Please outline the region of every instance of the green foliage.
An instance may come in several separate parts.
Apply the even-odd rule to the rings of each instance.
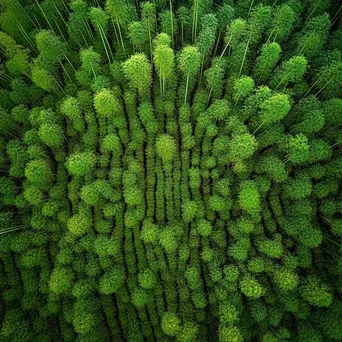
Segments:
[[[313,276],[311,276],[305,279],[300,289],[301,296],[311,304],[315,306],[322,307],[327,307],[332,304],[333,297],[331,293],[329,288],[318,278]]]
[[[182,51],[179,57],[179,67],[186,77],[193,77],[198,73],[200,66],[200,62],[201,60],[200,53],[197,47],[193,46],[186,46]]]
[[[176,152],[176,146],[174,140],[171,136],[164,134],[160,136],[159,136],[156,141],[156,152],[159,157],[164,161],[162,162],[169,162],[173,159]]]
[[[287,115],[291,108],[288,95],[280,94],[275,94],[269,98],[264,101],[260,106],[261,110],[260,116],[260,120],[261,124],[269,124],[278,122],[284,118]]]
[[[86,215],[82,213],[80,213],[73,215],[68,221],[68,228],[71,233],[77,236],[81,236],[85,234],[91,229],[92,225],[91,219]]]
[[[342,24],[340,2],[327,0],[236,0],[147,1],[129,0],[1,0],[0,5],[0,300],[1,307],[0,341],[110,341],[245,342],[260,341],[329,342],[342,340],[342,248],[341,148],[342,144]]]
[[[121,114],[122,109],[119,102],[115,97],[112,92],[106,89],[104,89],[97,93],[94,97],[94,105],[95,109],[99,116],[106,117],[111,117]]]
[[[39,31],[35,37],[36,42],[40,55],[43,64],[49,66],[49,64],[53,64],[61,60],[64,56],[66,52],[66,48],[65,43],[62,42],[61,38],[46,30],[41,30],[43,31]]]
[[[59,268],[55,268],[51,274],[51,277],[49,282],[49,286],[51,290],[55,293],[60,294],[69,292],[72,286],[74,278],[74,276],[73,272],[69,268],[63,267],[57,267]]]
[[[68,171],[71,175],[78,176],[83,176],[87,173],[91,172],[93,168],[94,168],[96,163],[96,159],[95,155],[91,152],[82,152],[80,153],[75,153],[71,155],[67,158],[66,165]]]
[[[180,330],[181,328],[180,323],[181,323],[179,319],[175,313],[169,312],[165,312],[162,317],[162,321],[161,325],[163,330],[165,333],[166,334],[172,336],[176,336]]]
[[[41,125],[39,131],[39,137],[43,143],[50,147],[55,148],[56,148],[60,147],[62,143],[64,138],[63,133],[63,129],[57,124],[52,124],[47,123]]]
[[[243,340],[243,338],[239,330],[236,326],[223,326],[220,328],[219,335],[219,341],[222,342],[227,342],[231,341],[242,342]]]
[[[81,68],[76,72],[76,78],[80,85],[85,86],[89,84],[93,79],[93,78],[97,76],[100,71],[100,67],[101,55],[93,50],[92,46],[91,48],[81,50],[80,53],[81,64]]]
[[[167,253],[174,253],[177,249],[178,246],[176,245],[178,244],[176,236],[173,230],[169,227],[160,232],[159,237],[159,241],[160,245],[164,248]]]
[[[250,77],[249,77],[245,76],[247,77],[242,77],[235,82],[234,89],[234,94],[233,96],[235,99],[237,101],[246,97],[253,91],[255,85],[254,80]]]
[[[212,226],[210,222],[204,219],[203,219],[199,221],[197,225],[197,230],[200,235],[205,236],[209,236],[211,234],[212,230]]]
[[[238,320],[238,311],[234,305],[229,304],[225,304],[220,306],[219,314],[220,318],[220,322],[224,323],[225,324],[229,324],[233,323]]]
[[[50,166],[48,162],[44,160],[31,160],[27,165],[25,169],[25,175],[28,180],[32,183],[39,187],[43,188],[47,186],[52,182],[53,178],[53,173]]]
[[[145,221],[142,227],[141,236],[142,240],[146,243],[152,243],[152,244],[157,242],[159,234],[159,230],[157,226],[152,223],[153,222]]]
[[[140,286],[145,289],[151,289],[155,286],[156,282],[156,275],[150,269],[146,269],[141,273],[139,274],[138,279]]]
[[[284,251],[284,249],[280,241],[266,240],[260,242],[258,247],[260,251],[261,252],[267,255],[268,257],[273,258],[280,258],[282,255]]]
[[[258,144],[255,138],[255,137],[250,134],[246,133],[247,134],[235,135],[233,136],[230,142],[229,149],[229,153],[233,161],[238,161],[244,159],[246,159],[252,156],[256,149]]]
[[[193,201],[189,201],[189,202],[183,204],[182,209],[182,215],[184,222],[188,223],[192,221],[197,215],[198,211],[198,207],[197,203]]]
[[[148,60],[145,54],[136,54],[131,57],[127,61],[123,63],[123,70],[126,77],[130,82],[131,86],[138,89],[138,91],[142,93],[148,90],[152,82],[151,69],[151,65]]]
[[[109,294],[116,293],[120,288],[123,284],[124,280],[124,275],[123,271],[119,268],[118,267],[114,267],[113,269],[108,271],[101,277],[99,285],[99,289],[100,293],[106,294],[108,295]]]
[[[274,84],[276,89],[280,86],[286,86],[289,82],[294,83],[301,80],[306,71],[307,67],[307,59],[303,56],[295,56],[287,61],[283,62],[279,69],[275,75],[271,84],[272,85]]]
[[[174,69],[174,51],[169,47],[170,43],[170,37],[164,33],[162,33],[157,36],[155,40],[154,61],[155,66],[159,77],[162,83],[163,93],[165,93],[165,82],[173,75]]]
[[[89,184],[91,185],[86,185],[82,187],[80,195],[81,199],[86,203],[90,205],[95,205],[98,203],[100,196],[99,198],[99,193],[97,189],[96,188],[95,184]]]
[[[265,173],[272,179],[276,182],[281,182],[285,181],[287,177],[287,173],[285,167],[285,163],[278,158],[279,157],[272,155],[268,155],[270,156],[264,156],[260,158],[255,168],[256,172],[261,173]]]
[[[254,298],[258,298],[262,296],[263,294],[263,289],[262,287],[256,280],[249,276],[246,276],[241,280],[240,285],[242,293],[246,295],[248,297]]]
[[[284,186],[284,195],[292,199],[298,199],[296,200],[302,199],[307,197],[311,194],[312,190],[312,184],[309,177],[303,174],[299,174],[296,178],[289,178],[285,185]]]
[[[308,140],[306,136],[302,134],[297,135],[289,138],[288,141],[289,155],[289,159],[292,163],[297,164],[305,162],[308,159],[309,155],[309,147]]]
[[[241,209],[251,213],[260,211],[260,198],[258,190],[255,182],[251,180],[247,181],[241,182],[239,194],[239,198],[238,198]]]
[[[270,77],[273,69],[274,69],[280,58],[281,48],[279,44],[275,42],[271,43],[267,43],[262,46],[260,55],[256,59],[254,72],[256,77],[259,81],[264,82]]]

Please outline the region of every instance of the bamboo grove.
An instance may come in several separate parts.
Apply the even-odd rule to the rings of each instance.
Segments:
[[[40,341],[117,342],[169,341],[186,342],[233,342],[252,341],[325,342],[342,340],[342,148],[342,8],[339,0],[150,0],[1,0],[0,8],[0,340],[6,342]]]

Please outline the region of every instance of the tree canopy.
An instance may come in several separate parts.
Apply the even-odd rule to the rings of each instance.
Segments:
[[[0,0],[0,307],[0,342],[40,341],[45,342],[173,342],[333,342],[342,340],[342,70],[342,9],[340,1],[320,0],[68,0]]]

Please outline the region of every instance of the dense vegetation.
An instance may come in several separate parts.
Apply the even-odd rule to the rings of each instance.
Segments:
[[[340,1],[326,0],[150,0],[0,0],[0,340],[5,342],[44,341],[124,341],[233,342],[252,341],[325,342],[342,340],[342,54],[342,9]]]

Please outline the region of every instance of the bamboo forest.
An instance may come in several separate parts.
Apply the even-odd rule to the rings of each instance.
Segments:
[[[329,342],[342,341],[342,2],[336,0],[0,0],[0,342]]]

